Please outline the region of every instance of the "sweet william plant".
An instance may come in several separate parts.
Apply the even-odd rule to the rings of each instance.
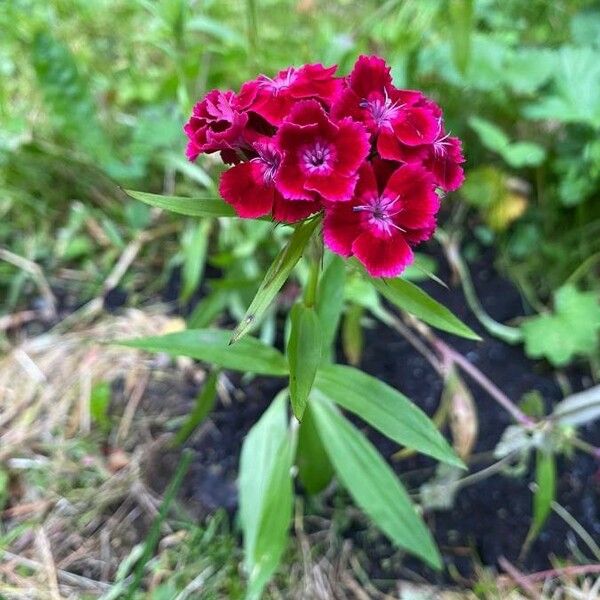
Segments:
[[[197,103],[184,129],[188,139],[187,156],[193,162],[201,153],[219,153],[227,168],[221,176],[219,189],[222,199],[195,199],[130,192],[138,200],[188,216],[214,217],[268,218],[291,226],[291,236],[268,270],[244,318],[233,332],[219,329],[192,330],[123,342],[128,346],[195,358],[223,368],[289,379],[287,384],[246,437],[241,453],[239,513],[243,530],[249,597],[259,597],[278,564],[286,546],[291,518],[295,473],[306,493],[317,494],[335,477],[367,515],[394,543],[436,568],[441,568],[441,558],[430,534],[398,478],[367,438],[346,418],[340,409],[353,413],[396,442],[457,467],[463,465],[429,418],[400,392],[357,369],[332,363],[337,326],[343,306],[347,270],[357,273],[389,301],[435,327],[475,340],[478,336],[422,290],[400,276],[413,259],[413,248],[433,234],[440,202],[440,191],[455,191],[463,181],[461,142],[445,131],[441,108],[420,92],[395,88],[385,61],[375,56],[360,56],[348,77],[336,77],[336,68],[314,64],[285,69],[272,79],[263,75],[244,84],[239,92],[213,90]],[[258,323],[300,260],[307,263],[303,294],[290,311],[285,355],[248,334]]]

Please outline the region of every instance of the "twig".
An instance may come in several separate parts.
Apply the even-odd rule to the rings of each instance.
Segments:
[[[410,324],[425,337],[442,358],[442,364],[446,368],[457,366],[465,372],[485,390],[489,395],[512,415],[516,421],[526,427],[530,427],[534,426],[536,422],[524,413],[511,401],[509,397],[475,366],[462,355],[437,337],[429,327],[408,314],[407,318]]]
[[[44,565],[50,593],[52,600],[61,600],[61,595],[59,589],[57,571],[49,541],[44,531],[43,527],[40,527],[37,532],[35,543]]]
[[[551,508],[574,530],[588,547],[598,561],[600,561],[600,548],[591,536],[582,526],[562,505],[555,501],[552,501]]]
[[[514,344],[522,341],[523,335],[519,328],[507,326],[494,320],[485,310],[478,298],[468,269],[459,253],[458,241],[455,237],[451,237],[439,228],[436,233],[436,238],[440,243],[453,270],[457,273],[462,285],[465,298],[470,308],[484,328],[492,335],[510,344]]]
[[[27,310],[11,314],[0,317],[0,331],[4,331],[10,329],[19,327],[42,316],[42,315],[39,311],[31,310]]]
[[[476,367],[461,354],[448,346],[447,344],[437,338],[432,345],[444,356],[448,358],[465,372],[497,402],[514,417],[516,421],[526,427],[534,426],[536,422],[520,410],[510,399],[506,394],[502,391]]]
[[[501,556],[498,561],[500,565],[509,576],[524,590],[535,600],[541,598],[541,594],[532,584],[531,580],[526,575],[521,572],[503,556]]]
[[[118,429],[116,437],[117,443],[121,443],[126,437],[129,431],[133,418],[145,391],[149,380],[149,374],[146,370],[137,381],[135,386],[131,393]]]
[[[93,592],[110,590],[111,586],[107,584],[93,580],[83,576],[59,569],[56,572],[58,580],[66,585],[80,586],[80,587]],[[3,558],[14,562],[26,568],[36,571],[40,571],[46,568],[42,564],[36,561],[19,556],[6,550],[3,550]]]
[[[46,301],[48,314],[50,318],[56,317],[56,300],[46,279],[41,268],[37,263],[18,255],[4,248],[0,248],[0,259],[10,263],[19,268],[29,273],[37,284],[41,294]]]

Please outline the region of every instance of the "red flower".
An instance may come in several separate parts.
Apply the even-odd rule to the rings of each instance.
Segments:
[[[370,274],[377,277],[396,277],[414,260],[411,246],[430,237],[436,227],[435,216],[439,207],[439,199],[434,190],[434,178],[420,165],[404,165],[392,171],[394,165],[385,161],[376,161],[372,164],[366,163],[361,167],[359,180],[351,202],[326,205],[323,234],[326,245],[333,251],[346,257],[355,256],[363,263]]]
[[[248,121],[248,115],[238,111],[235,107],[236,96],[233,91],[222,92],[218,90],[213,90],[194,106],[192,115],[184,127],[184,131],[188,138],[188,144],[186,150],[186,156],[191,161],[195,160],[200,153],[209,153],[221,150],[226,151],[225,155],[231,161],[233,152],[240,144],[242,133]]]
[[[222,174],[219,187],[220,194],[235,210],[240,217],[247,218],[256,218],[272,213],[274,219],[283,222],[293,222],[303,219],[320,210],[320,205],[317,201],[285,200],[275,188],[274,178],[281,161],[281,154],[270,139],[253,144],[253,149],[256,156],[249,161],[237,164]]]
[[[461,164],[465,162],[460,141],[457,137],[451,137],[440,128],[439,134],[434,142],[428,149],[428,154],[424,162],[424,166],[433,174],[436,184],[447,192],[456,190],[461,186],[464,180],[464,174]]]
[[[393,87],[389,67],[381,58],[374,56],[360,56],[347,80],[347,86],[342,92],[332,107],[332,116],[339,117],[349,116],[364,123],[377,140],[377,150],[382,157],[397,160],[402,160],[393,150],[398,143],[410,146],[416,146],[433,142],[437,132],[439,111],[434,103],[428,100],[419,91],[403,90]]]
[[[284,198],[293,199],[313,200],[317,194],[326,200],[333,202],[350,200],[357,180],[357,171],[369,152],[368,136],[362,125],[349,118],[345,118],[336,123],[330,120],[319,103],[314,100],[298,102],[293,108],[289,117],[280,128],[276,136],[276,141],[283,154],[283,159],[275,179],[276,186]]]
[[[325,106],[329,106],[331,102],[338,94],[342,85],[342,79],[334,76],[337,66],[327,68],[320,64],[309,64],[298,68],[290,67],[282,71],[273,79],[263,75],[254,80],[245,83],[241,89],[238,101],[240,107],[246,110],[255,112],[272,125],[279,126],[289,114],[295,102],[299,100],[312,98],[320,100]]]

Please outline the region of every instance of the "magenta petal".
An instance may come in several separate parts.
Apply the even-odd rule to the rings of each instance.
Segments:
[[[239,216],[245,218],[255,218],[269,214],[273,206],[274,187],[264,185],[259,166],[254,163],[241,163],[224,172],[221,176],[219,187],[219,191],[224,200],[231,205]]]
[[[282,162],[275,177],[275,186],[284,198],[292,200],[312,200],[314,196],[305,190],[306,177],[298,165],[294,156],[287,156]]]
[[[369,135],[363,125],[347,117],[338,123],[338,133],[335,144],[337,153],[336,170],[345,175],[355,172],[367,156],[370,150]]]
[[[357,175],[345,176],[334,171],[326,175],[309,175],[306,180],[304,187],[319,194],[326,200],[333,202],[343,202],[351,199],[355,188],[358,177]]]
[[[414,107],[407,107],[402,112],[402,117],[393,125],[394,131],[399,141],[410,146],[413,146],[432,143],[436,138],[439,128],[438,120],[432,112],[424,108]]]
[[[413,253],[408,244],[401,235],[396,235],[386,238],[377,237],[368,232],[364,232],[352,243],[352,252],[365,267],[371,276],[378,277],[395,277],[402,273],[407,266],[413,262]]]
[[[390,68],[383,59],[377,56],[369,56],[361,55],[357,60],[348,78],[351,89],[361,98],[367,98],[371,92],[381,92],[389,86],[391,86],[392,81],[390,73]]]
[[[322,209],[319,201],[290,200],[284,199],[276,190],[273,206],[273,218],[277,221],[287,223],[291,223],[302,220]]]
[[[328,248],[334,252],[343,256],[348,257],[352,255],[352,245],[354,241],[361,233],[359,216],[353,209],[353,204],[347,203],[338,203],[326,207],[323,225],[323,233],[324,241]]]

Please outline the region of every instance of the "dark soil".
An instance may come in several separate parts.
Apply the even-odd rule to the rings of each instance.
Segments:
[[[383,585],[411,573],[430,582],[456,580],[457,574],[469,578],[478,564],[495,567],[502,556],[528,572],[551,568],[551,557],[571,557],[577,544],[586,555],[586,549],[558,515],[552,514],[525,559],[520,562],[519,557],[531,520],[532,494],[529,487],[532,478],[531,471],[522,477],[497,474],[461,489],[451,510],[428,513],[426,518],[442,551],[448,569],[441,575],[430,571],[417,561],[404,556],[360,517],[344,519],[341,530],[362,556],[364,569]],[[223,506],[233,514],[236,504],[235,482],[241,445],[245,435],[283,384],[282,380],[256,378],[250,381],[234,380],[242,391],[229,406],[219,405],[192,445],[199,455],[185,482],[182,496],[199,515]],[[484,342],[473,342],[451,336],[439,335],[463,354],[515,401],[534,389],[541,393],[547,408],[563,397],[548,364],[526,360],[521,346],[510,346],[486,334],[467,308],[462,292],[457,288],[446,289],[434,282],[426,282],[423,287],[482,335]],[[362,369],[402,391],[430,415],[437,409],[443,384],[427,361],[399,335],[382,325],[366,331]],[[558,500],[593,538],[600,538],[600,463],[579,451],[572,458],[559,460]],[[506,322],[525,313],[521,297],[512,285],[495,271],[491,251],[482,250],[476,262],[470,265],[479,296],[487,311],[499,321]],[[511,419],[487,394],[465,376],[476,402],[480,430],[474,454],[491,453]],[[409,489],[415,489],[433,474],[434,463],[423,457],[416,457],[392,464]],[[172,473],[177,457],[158,450],[153,479],[165,482]],[[391,456],[398,448],[393,443],[360,424],[385,456]],[[573,369],[567,374],[575,391],[591,384],[585,373]],[[600,445],[600,429],[592,424],[580,432],[591,444]],[[326,500],[324,511],[347,501],[343,493]],[[188,391],[179,398],[177,411],[184,413],[193,395]],[[491,458],[473,465],[471,473],[494,462]],[[450,274],[441,272],[442,279],[449,282]]]

